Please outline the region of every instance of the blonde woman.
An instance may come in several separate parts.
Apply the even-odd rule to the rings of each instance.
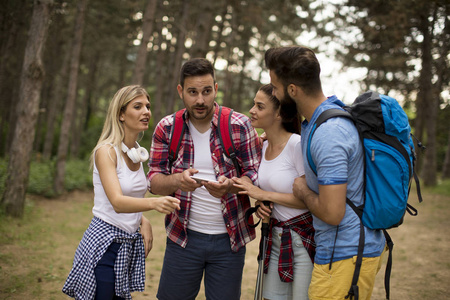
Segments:
[[[144,291],[145,271],[145,259],[152,247],[152,231],[150,222],[142,215],[143,211],[154,210],[166,214],[172,213],[176,209],[180,209],[178,199],[168,196],[163,197],[145,198],[147,183],[142,163],[148,159],[148,152],[137,143],[138,138],[148,127],[151,115],[149,97],[148,93],[138,85],[122,87],[114,96],[110,104],[102,132],[98,142],[91,155],[91,165],[93,169],[94,201],[93,218],[76,251],[72,269],[63,288],[64,293],[77,299],[131,299],[131,291]]]

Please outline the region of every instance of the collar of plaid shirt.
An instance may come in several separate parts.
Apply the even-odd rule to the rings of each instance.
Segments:
[[[268,241],[268,245],[265,257],[264,272],[267,273],[268,269],[272,244],[272,230],[273,226],[281,227],[283,229],[281,239],[280,252],[278,264],[278,271],[281,281],[286,282],[293,282],[293,255],[291,229],[300,235],[304,246],[310,256],[312,263],[314,263],[315,247],[313,222],[311,212],[307,212],[283,222],[277,220],[272,218],[271,219]]]

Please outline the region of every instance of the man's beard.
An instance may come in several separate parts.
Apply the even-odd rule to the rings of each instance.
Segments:
[[[287,89],[287,87],[284,87],[284,95],[283,99],[279,99],[280,101],[283,105],[288,107],[288,109],[292,107],[295,107],[300,115],[302,115],[302,113],[299,108],[299,107],[296,102],[293,98],[289,96]]]
[[[214,106],[213,105],[210,109],[208,106],[202,105],[196,105],[191,107],[190,107],[189,111],[190,117],[199,120],[203,120],[209,116],[210,116],[211,112],[214,108]],[[197,114],[195,111],[196,107],[197,108],[205,109],[205,113],[201,115]]]

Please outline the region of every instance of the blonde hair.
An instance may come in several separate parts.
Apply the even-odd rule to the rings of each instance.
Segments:
[[[102,132],[96,146],[91,153],[90,162],[91,169],[93,168],[95,157],[95,152],[101,147],[108,144],[121,150],[121,144],[124,138],[124,130],[123,125],[119,118],[121,113],[125,111],[129,102],[140,96],[145,96],[149,101],[150,98],[146,90],[138,85],[129,85],[131,86],[126,86],[118,90],[111,100],[107,113]]]

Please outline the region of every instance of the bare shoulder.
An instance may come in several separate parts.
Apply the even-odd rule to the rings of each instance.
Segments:
[[[96,150],[95,155],[95,161],[97,165],[99,164],[112,163],[116,166],[117,160],[117,155],[115,150],[113,146],[108,144],[106,144],[101,146]]]

